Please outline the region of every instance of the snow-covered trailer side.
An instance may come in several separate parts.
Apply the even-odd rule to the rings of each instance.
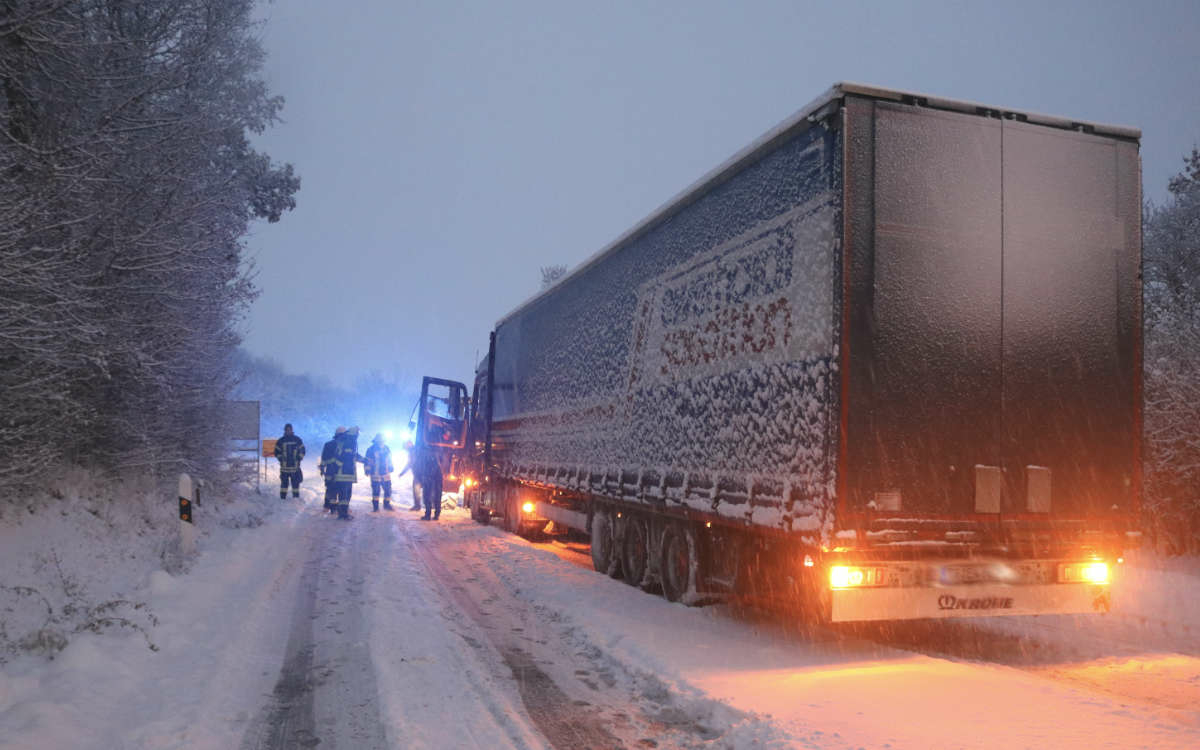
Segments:
[[[557,284],[500,320],[477,378],[473,440],[480,447],[482,487],[470,496],[476,509],[502,515],[515,528],[531,518],[588,529],[597,566],[643,586],[658,583],[672,600],[728,589],[763,596],[803,596],[824,619],[849,620],[1089,610],[1106,606],[1108,573],[1136,514],[1140,479],[1140,172],[1136,131],[841,83],[672,201]]]

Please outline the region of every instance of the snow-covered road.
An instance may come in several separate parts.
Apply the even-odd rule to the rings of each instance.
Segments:
[[[408,511],[371,513],[363,495],[355,495],[353,522],[339,522],[322,511],[313,488],[305,486],[302,502],[288,501],[263,522],[209,529],[187,574],[152,573],[139,592],[157,615],[152,652],[136,631],[77,635],[52,663],[25,658],[0,667],[0,747],[7,748],[736,748],[1192,748],[1200,746],[1200,646],[1191,609],[1180,619],[1157,619],[1144,613],[1154,604],[1200,594],[1196,571],[1132,570],[1117,597],[1118,617],[1013,619],[852,629],[800,628],[781,615],[675,605],[572,563],[573,552],[526,541],[448,510],[435,525]]]

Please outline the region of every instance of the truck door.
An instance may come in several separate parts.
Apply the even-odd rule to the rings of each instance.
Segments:
[[[466,445],[468,399],[465,385],[458,382],[425,376],[423,380],[420,400],[418,404],[415,443],[423,446],[459,450]]]
[[[938,515],[1050,513],[1092,515],[1136,504],[1140,231],[1137,143],[1010,120],[896,104],[848,100],[850,156],[847,167],[848,233],[848,355],[846,487],[853,508]]]
[[[1001,124],[998,120],[881,103],[852,102],[851,110],[864,109],[862,132],[875,142],[865,143],[853,169],[866,169],[873,196],[856,195],[867,202],[852,247],[848,443],[850,493],[857,508],[944,515],[974,513],[977,477],[982,468],[1002,465],[1002,241]],[[1002,489],[992,470],[993,495]]]

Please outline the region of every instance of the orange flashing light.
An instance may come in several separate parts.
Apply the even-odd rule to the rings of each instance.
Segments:
[[[835,589],[844,589],[868,586],[883,586],[887,584],[886,575],[886,570],[882,568],[836,565],[830,567],[830,588]]]
[[[1071,563],[1059,565],[1059,581],[1065,583],[1077,583],[1106,584],[1110,582],[1109,565],[1101,561],[1089,561],[1091,562]]]

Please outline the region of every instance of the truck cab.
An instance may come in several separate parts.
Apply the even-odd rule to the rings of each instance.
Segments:
[[[433,451],[443,475],[443,487],[457,492],[459,478],[467,449],[470,403],[465,384],[455,381],[427,376],[423,378],[420,398],[414,407],[409,427],[413,434],[413,451]],[[414,505],[421,502],[421,480],[414,471],[413,482]]]

